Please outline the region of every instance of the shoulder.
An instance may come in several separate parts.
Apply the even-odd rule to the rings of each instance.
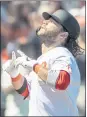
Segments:
[[[72,54],[67,48],[63,47],[57,47],[55,50],[55,54],[56,52],[55,57],[53,60],[53,63],[57,63],[55,64],[59,63],[60,65],[60,63],[65,65],[69,64],[71,66],[77,66],[76,60]],[[54,54],[53,55],[54,57]]]
[[[74,62],[75,59],[71,52],[66,48],[64,47],[56,47],[53,51],[53,55],[55,58],[56,59],[64,60],[68,60],[72,59]]]
[[[69,50],[67,48],[63,47],[57,47],[53,49],[42,55],[37,59],[38,61],[42,60],[46,60],[46,61],[51,59],[53,61],[59,60],[68,61],[66,60],[70,61],[72,59],[74,62],[75,60],[73,56]]]
[[[73,55],[71,53],[67,48],[63,47],[57,47],[56,46],[55,51],[57,51],[62,54],[70,54]]]

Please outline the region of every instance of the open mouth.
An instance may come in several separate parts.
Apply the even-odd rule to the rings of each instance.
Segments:
[[[38,32],[41,28],[41,25],[38,29],[37,27],[36,34],[36,36]]]

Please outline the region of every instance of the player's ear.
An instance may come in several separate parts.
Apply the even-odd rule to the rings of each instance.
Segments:
[[[69,35],[68,32],[61,32],[58,37],[60,38],[58,39],[63,39],[63,40],[67,39],[68,35]]]

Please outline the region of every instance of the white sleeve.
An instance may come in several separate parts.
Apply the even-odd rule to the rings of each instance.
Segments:
[[[56,81],[58,77],[61,70],[67,71],[70,75],[71,73],[71,69],[70,62],[66,60],[61,60],[55,59],[57,60],[54,60],[49,70],[48,71],[48,77],[46,83],[50,84],[51,85],[55,86]]]

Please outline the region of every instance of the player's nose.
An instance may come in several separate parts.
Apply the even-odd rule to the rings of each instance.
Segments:
[[[49,22],[45,20],[44,20],[42,24],[42,26],[44,26],[48,24]]]

